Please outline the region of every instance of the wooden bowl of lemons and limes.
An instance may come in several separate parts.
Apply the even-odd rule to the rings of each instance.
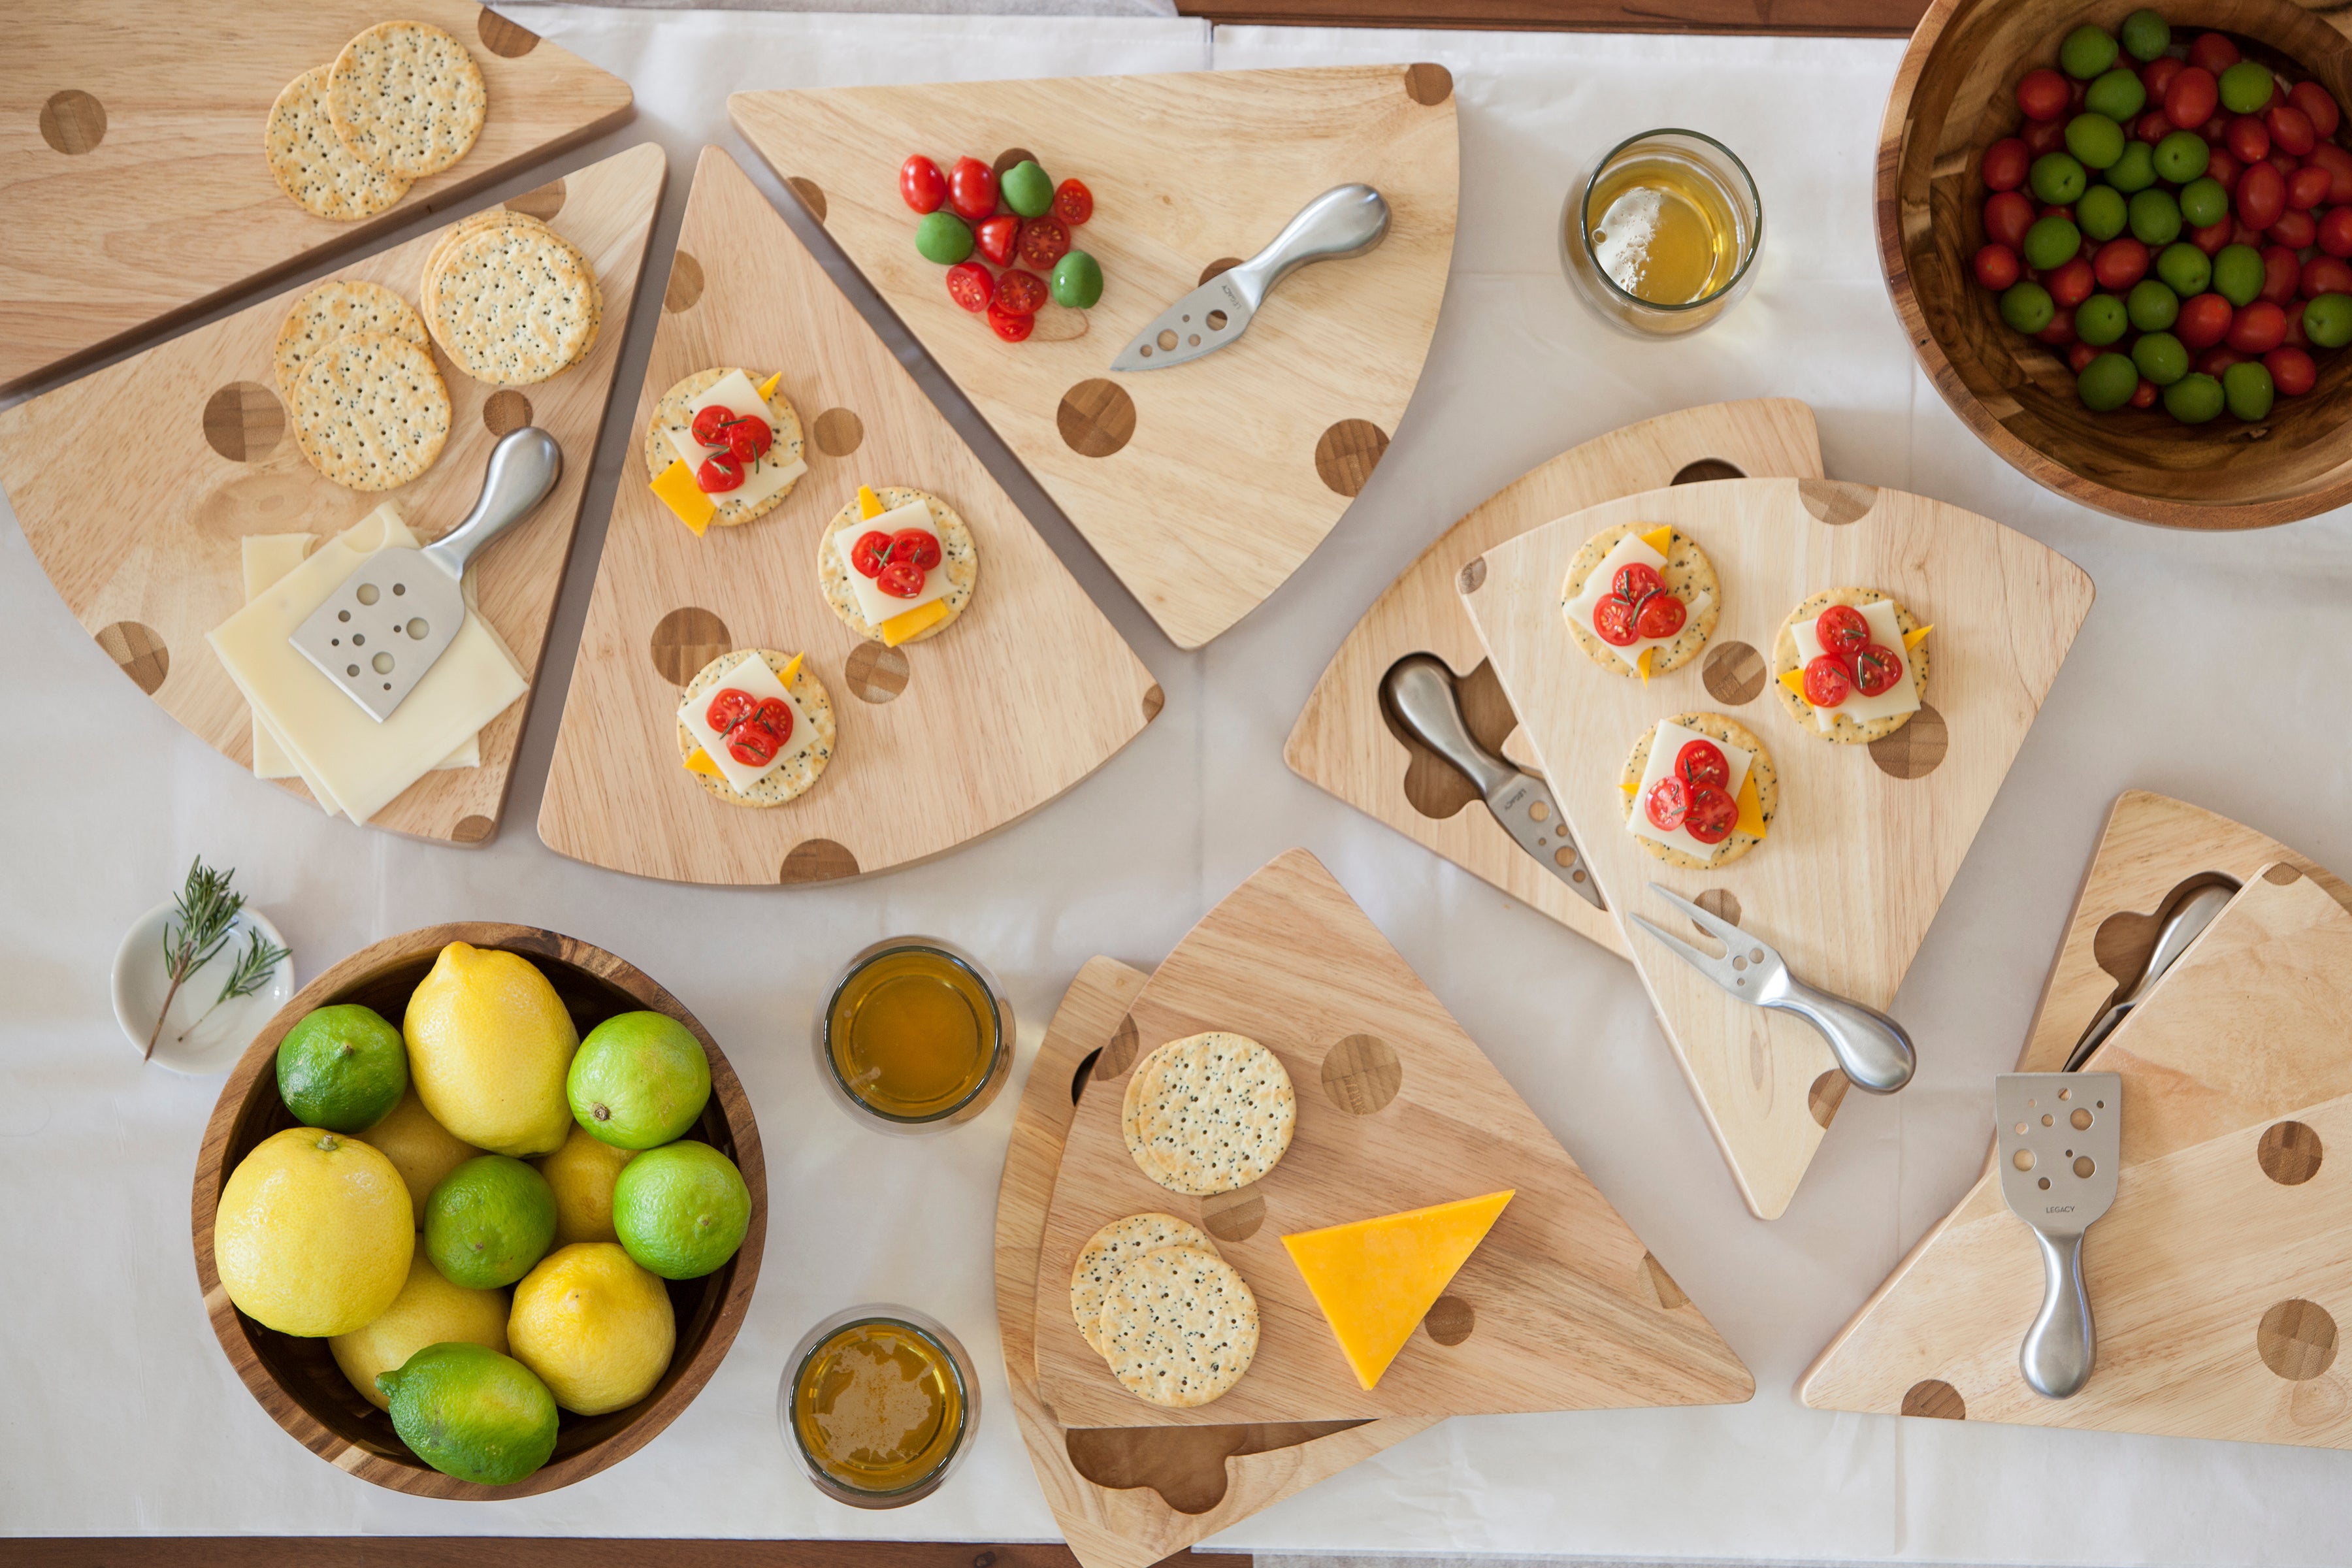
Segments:
[[[361,1479],[418,1496],[489,1500],[542,1493],[598,1472],[645,1446],[693,1400],[726,1354],[748,1309],[765,1241],[765,1174],[758,1131],[740,1085],[719,1048],[677,999],[634,966],[585,942],[533,927],[463,921],[378,942],[315,978],[259,1034],[225,1088],[205,1133],[194,1185],[191,1232],[211,1325],[239,1376],[270,1415],[313,1453]]]

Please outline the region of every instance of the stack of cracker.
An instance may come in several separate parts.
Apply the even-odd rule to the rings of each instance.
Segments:
[[[388,491],[419,477],[437,459],[451,430],[450,396],[429,348],[424,322],[407,302],[391,289],[371,282],[331,279],[307,290],[290,310],[273,353],[276,381],[299,449],[329,480],[362,491]]]
[[[422,22],[394,21],[373,26],[352,39],[332,63],[306,71],[283,89],[265,124],[265,153],[273,174],[290,199],[319,216],[338,221],[363,219],[396,205],[415,179],[452,167],[472,148],[487,117],[487,89],[478,66],[462,42],[442,28]]]
[[[1207,1234],[1175,1215],[1151,1212],[1115,1221],[1096,1233],[1079,1253],[1071,1281],[1071,1305],[1076,1324],[1123,1385],[1150,1404],[1188,1408],[1211,1403],[1235,1384],[1253,1361],[1260,1328],[1256,1302],[1245,1281],[1220,1255]]]
[[[427,255],[421,284],[422,314],[433,337],[458,367],[478,381],[504,386],[541,383],[579,363],[593,349],[601,325],[604,300],[593,266],[579,249],[538,217],[502,208],[470,216],[451,226]]]
[[[1275,1054],[1255,1040],[1230,1032],[1213,1031],[1162,1044],[1138,1064],[1128,1083],[1122,1108],[1122,1128],[1132,1156],[1144,1173],[1171,1192],[1198,1196],[1236,1190],[1267,1175],[1285,1154],[1296,1126],[1297,1101],[1289,1076]]]

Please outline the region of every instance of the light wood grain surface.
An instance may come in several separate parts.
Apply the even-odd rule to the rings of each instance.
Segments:
[[[1786,1209],[1847,1087],[1824,1040],[1806,1023],[1740,1002],[1627,921],[1637,911],[1678,930],[1685,922],[1646,889],[1649,883],[1723,901],[1723,912],[1778,949],[1799,978],[1882,1010],[1889,1005],[2092,601],[2092,583],[2075,565],[2024,535],[1955,507],[1892,490],[1822,480],[1745,479],[1687,485],[1591,508],[1500,545],[1462,573],[1470,615],[1550,777],[1558,801],[1621,924],[1665,1033],[1752,1213],[1771,1219]],[[1868,746],[1834,744],[1797,727],[1769,686],[1772,639],[1793,607],[1815,592],[1847,585],[1885,590],[1935,629],[1926,707],[1891,737]],[[1719,870],[1677,870],[1647,855],[1624,825],[1623,760],[1659,720],[1689,710],[1726,713],[1763,740],[1780,777],[1780,810],[1766,843]],[[1698,658],[1644,685],[1598,669],[1574,644],[1559,610],[1567,565],[1591,534],[1627,522],[1675,525],[1708,553],[1723,589],[1719,624]]]
[[[1394,581],[1349,635],[1310,695],[1286,744],[1285,760],[1299,774],[1615,954],[1628,956],[1623,937],[1611,914],[1596,909],[1529,857],[1485,808],[1468,781],[1390,722],[1380,698],[1381,679],[1398,660],[1417,651],[1433,654],[1452,668],[1472,732],[1496,752],[1525,742],[1459,595],[1456,578],[1463,565],[1496,546],[1557,517],[1617,498],[1691,481],[1734,477],[1822,478],[1818,433],[1811,409],[1794,399],[1762,399],[1678,410],[1585,442],[1523,475],[1452,525]]]
[[[1420,374],[1443,295],[1453,247],[1458,168],[1452,80],[1442,67],[1397,65],[744,93],[730,99],[734,121],[1172,640],[1192,649],[1219,635],[1277,588],[1338,523],[1396,429]],[[1014,147],[1032,152],[1054,178],[1080,177],[1096,196],[1095,216],[1074,235],[1107,275],[1102,301],[1084,312],[1047,311],[1035,339],[1010,346],[948,299],[940,270],[913,248],[914,217],[898,195],[898,167],[916,149],[947,168],[960,153],[993,163]],[[1190,363],[1141,374],[1111,374],[1108,364],[1142,326],[1198,285],[1213,264],[1253,256],[1314,195],[1356,180],[1381,188],[1393,212],[1389,237],[1368,258],[1307,268],[1278,285],[1235,344]]]
[[[11,0],[0,62],[0,390],[68,366],[431,211],[626,120],[633,100],[628,84],[468,0],[304,0],[300,5],[235,0],[194,10],[178,0],[110,0],[100,10],[68,0]],[[461,39],[479,67],[488,90],[488,118],[471,151],[448,171],[417,181],[400,203],[370,219],[343,224],[310,215],[281,192],[262,153],[264,124],[281,89],[304,70],[329,65],[353,34],[394,17],[432,22]]]
[[[278,295],[0,414],[0,479],[36,555],[71,612],[130,678],[195,735],[243,767],[251,765],[251,720],[242,695],[204,638],[244,604],[240,538],[298,530],[328,536],[359,521],[387,497],[346,489],[325,479],[300,454],[276,391],[271,352],[297,289]],[[551,431],[568,458],[559,485],[531,515],[502,534],[478,565],[479,608],[535,680],[625,341],[667,168],[661,147],[649,142],[564,175],[505,205],[541,216],[592,259],[605,298],[599,341],[582,363],[551,381],[523,388],[496,388],[470,380],[434,349],[452,402],[451,434],[436,465],[422,478],[390,493],[421,540],[437,538],[467,512],[479,492],[488,454],[502,433],[529,422]],[[450,843],[478,844],[497,831],[529,702],[526,697],[482,730],[480,767],[427,773],[373,816],[371,826]],[[425,257],[438,231],[352,263],[338,276],[383,283],[414,303]],[[144,434],[137,464],[91,466],[87,456],[93,422],[138,409]],[[308,800],[299,780],[279,784]]]

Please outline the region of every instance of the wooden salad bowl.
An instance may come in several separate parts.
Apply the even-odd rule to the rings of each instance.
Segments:
[[[2299,520],[2352,501],[2352,350],[2325,354],[2314,390],[2300,398],[2281,397],[2266,423],[2251,426],[2225,416],[2202,426],[2182,426],[2159,408],[2096,414],[2082,405],[2062,353],[2006,327],[1994,295],[1976,283],[1969,262],[1984,241],[1981,153],[2021,123],[2013,90],[2028,69],[2053,64],[2064,33],[2087,21],[2113,30],[2142,0],[1934,0],[1909,43],[1888,101],[1876,163],[1874,203],[1880,254],[1891,299],[1925,369],[1946,401],[1997,454],[2036,481],[2077,501],[2119,516],[2166,526],[2213,530],[2263,527]],[[2286,0],[2155,0],[2177,37],[2214,28],[2234,35],[2246,55],[2313,77],[2343,104],[2352,104],[2352,43],[2325,19]],[[2350,116],[2336,141],[2352,134]]]
[[[443,1499],[497,1500],[547,1492],[602,1471],[642,1447],[681,1413],[715,1373],[742,1323],[759,1271],[767,1219],[765,1167],[757,1129],[741,1085],[717,1044],[676,997],[633,965],[589,943],[535,927],[456,921],[384,939],[343,960],[305,986],[266,1026],[242,1058],[221,1094],[205,1135],[193,1185],[192,1233],[197,1272],[212,1326],[233,1367],[265,1410],[310,1450],[342,1470],[394,1490]],[[298,1020],[315,1008],[341,1002],[367,1005],[398,1025],[409,994],[454,940],[523,955],[547,976],[582,1034],[618,1013],[647,1008],[675,1017],[699,1039],[709,1058],[713,1093],[692,1135],[729,1155],[740,1170],[751,1195],[751,1223],[740,1249],[723,1268],[699,1279],[667,1282],[678,1326],[672,1363],[646,1397],[628,1408],[589,1418],[563,1413],[553,1457],[521,1482],[501,1488],[467,1482],[428,1468],[399,1440],[386,1414],[363,1400],[342,1375],[323,1339],[289,1336],[265,1327],[236,1310],[216,1274],[213,1238],[217,1201],[228,1175],[257,1143],[296,1122],[278,1096],[274,1069],[277,1047]]]

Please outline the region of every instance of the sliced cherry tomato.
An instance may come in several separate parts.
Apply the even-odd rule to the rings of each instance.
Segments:
[[[992,330],[1003,341],[1016,342],[1026,340],[1034,331],[1036,319],[1034,313],[1013,314],[1004,311],[992,302],[986,312],[986,319]]]
[[[716,447],[725,444],[721,431],[737,417],[732,411],[722,405],[709,405],[698,411],[691,423],[690,432],[697,442],[707,447]]]
[[[1024,265],[1038,273],[1048,274],[1071,247],[1069,226],[1057,217],[1049,214],[1023,221],[1020,226],[1017,246],[1019,255]]]
[[[1593,628],[1598,637],[1612,647],[1626,647],[1640,640],[1636,607],[1633,602],[1620,595],[1612,594],[1604,596],[1596,604],[1592,614]]]
[[[994,278],[981,263],[966,260],[949,268],[946,275],[947,287],[952,300],[964,310],[977,313],[986,309],[994,290]]]
[[[2330,171],[2313,163],[2308,163],[2287,178],[2287,205],[2291,211],[2315,211],[2327,204],[2334,178]]]
[[[2298,396],[2307,394],[2315,383],[2315,364],[2309,353],[2300,347],[2283,346],[2263,356],[2263,363],[2272,375],[2275,390],[2282,395]]]
[[[1980,286],[1995,293],[2003,292],[2021,278],[2021,265],[2018,255],[2008,247],[1990,242],[1976,253],[1972,264],[1975,276]]]
[[[716,693],[706,711],[706,722],[709,729],[723,735],[755,712],[758,703],[746,692],[737,688],[726,688]]]
[[[2315,149],[2317,138],[2312,121],[2299,109],[2289,103],[2273,103],[2263,117],[2274,146],[2298,157],[2310,153]]]
[[[990,217],[974,226],[974,244],[985,258],[1000,267],[1012,264],[1021,220],[1014,215],[1004,214]]]
[[[995,212],[998,199],[998,177],[990,164],[968,156],[957,160],[949,176],[950,202],[954,211],[969,222],[977,224]]]
[[[1633,562],[1620,567],[1611,579],[1611,593],[1637,605],[1645,596],[1662,591],[1663,582],[1656,571],[1644,563]]]
[[[1727,760],[1720,748],[1711,741],[1701,739],[1685,742],[1677,754],[1674,769],[1675,774],[1691,785],[1707,784],[1727,788],[1729,776]]]
[[[2071,90],[2065,78],[2054,69],[2045,67],[2028,72],[2019,82],[2015,94],[2021,110],[2031,121],[2050,121],[2060,120],[2071,104]]]
[[[1689,791],[1681,779],[1669,774],[1658,780],[1652,788],[1644,803],[1645,813],[1652,824],[1662,831],[1671,832],[1684,825],[1689,808]]]
[[[1094,199],[1087,186],[1076,178],[1069,178],[1063,181],[1055,192],[1052,210],[1064,223],[1072,226],[1081,226],[1089,220],[1093,212]]]
[[[2228,300],[2218,292],[2201,293],[2181,302],[2173,330],[2185,346],[2192,350],[2206,350],[2220,342],[2228,335],[2234,313]]]
[[[1870,626],[1860,611],[1849,605],[1831,605],[1817,616],[1814,629],[1816,639],[1826,654],[1848,657],[1871,642]]]
[[[774,732],[781,741],[789,739],[794,723],[792,708],[782,700],[772,697],[760,700],[753,719]]]
[[[912,561],[892,560],[883,566],[876,580],[876,586],[886,595],[904,599],[912,599],[923,591],[925,574]]]
[[[1865,697],[1878,696],[1892,689],[1904,671],[1901,658],[1893,649],[1870,642],[1857,650],[1853,657],[1854,684]]]
[[[1635,617],[1635,629],[1642,638],[1663,641],[1677,637],[1685,623],[1688,611],[1681,600],[1670,593],[1660,592],[1649,595],[1640,602]]]
[[[926,573],[938,566],[941,559],[941,549],[937,537],[926,530],[909,527],[893,535],[889,542],[889,553],[893,560],[910,561]]]
[[[899,180],[902,196],[910,208],[919,214],[928,214],[938,209],[948,197],[948,183],[936,163],[925,155],[915,154],[908,157],[901,167]]]
[[[2316,81],[2305,81],[2298,84],[2287,93],[2287,101],[2302,111],[2312,123],[2316,136],[2322,139],[2333,138],[2341,123],[2340,107]]]
[[[2167,88],[2161,107],[2168,119],[2178,127],[2201,127],[2213,118],[2219,104],[2218,84],[2212,72],[2193,65],[2177,73]]]
[[[748,417],[729,423],[721,432],[728,452],[740,463],[747,466],[755,463],[772,447],[773,432],[764,420]]]
[[[890,559],[892,536],[877,530],[865,532],[851,545],[850,564],[858,574],[870,579],[877,576]]]
[[[999,279],[991,310],[1008,314],[1031,316],[1046,302],[1048,292],[1045,280],[1030,272],[1017,268],[1009,269]]]
[[[2199,36],[2189,47],[2188,56],[2190,65],[2217,76],[2241,59],[2240,52],[2233,41],[2224,34],[2209,31]]]
[[[2010,137],[1996,142],[1987,149],[1981,161],[1980,173],[1989,190],[1999,191],[2015,189],[2025,183],[2032,157],[2021,139]]]
[[[1713,784],[1702,784],[1692,786],[1688,793],[1688,804],[1682,826],[1693,838],[1705,845],[1717,844],[1728,837],[1737,824],[1738,814],[1737,803],[1726,789]]]
[[[1825,653],[1809,661],[1804,668],[1802,680],[1806,702],[1816,708],[1832,709],[1841,706],[1851,693],[1852,679],[1844,664],[1834,655]]]
[[[699,466],[696,477],[698,488],[707,493],[721,493],[740,488],[743,482],[742,465],[729,452],[719,452],[708,456]]]
[[[2015,251],[2021,251],[2025,235],[2039,216],[2032,202],[2019,191],[1996,193],[1986,203],[1983,217],[1985,232],[1989,240]]]
[[[763,768],[772,762],[782,743],[782,738],[766,725],[753,719],[739,724],[727,734],[725,742],[730,754],[736,763],[746,767]]]

